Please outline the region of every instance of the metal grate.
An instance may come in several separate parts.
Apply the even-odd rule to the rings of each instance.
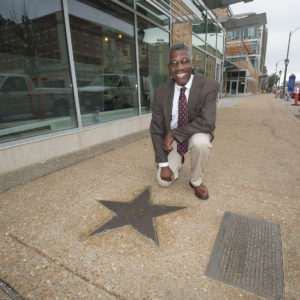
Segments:
[[[283,280],[282,257],[280,235],[280,226],[274,223],[226,212],[217,237],[206,271],[206,275],[210,277],[241,288],[249,291],[265,298],[275,300],[283,299]]]

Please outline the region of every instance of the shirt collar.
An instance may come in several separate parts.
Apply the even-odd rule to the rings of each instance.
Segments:
[[[191,76],[189,80],[185,86],[183,87],[185,87],[189,90],[191,87],[194,76],[192,73]],[[175,86],[177,90],[178,88],[179,92],[180,90],[183,86],[178,85],[175,81]]]

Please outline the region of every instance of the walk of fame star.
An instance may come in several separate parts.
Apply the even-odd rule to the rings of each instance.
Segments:
[[[149,238],[159,245],[159,243],[155,226],[154,219],[156,217],[185,208],[186,207],[173,206],[157,205],[150,203],[150,197],[148,188],[133,200],[129,202],[122,202],[99,200],[98,201],[116,214],[112,218],[108,220],[102,225],[91,233],[89,235],[94,235],[98,233],[111,230],[115,228],[122,227],[127,225],[131,225],[135,229],[143,235]]]

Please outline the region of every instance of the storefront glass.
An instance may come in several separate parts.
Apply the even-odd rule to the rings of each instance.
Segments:
[[[117,0],[131,7],[133,7],[133,2],[135,1],[131,0]]]
[[[60,0],[49,1],[45,0],[17,1],[7,0],[0,2],[1,21],[0,28],[0,143],[27,137],[73,128],[77,126],[73,94],[66,43],[64,20]]]
[[[170,19],[167,13],[170,4],[169,0],[164,0],[162,4],[165,8],[162,12],[155,1],[135,0],[108,1],[104,0],[67,0],[65,8],[69,18],[65,20],[60,0],[38,0],[22,1],[8,0],[1,1],[0,8],[1,19],[0,30],[0,143],[72,129],[79,130],[84,126],[137,116],[139,112],[143,114],[150,113],[155,88],[168,79],[167,56],[170,40]],[[193,26],[192,42],[196,71],[213,78],[215,77],[216,59],[208,54],[215,53],[213,48],[218,47],[218,51],[223,51],[218,39],[223,39],[223,33],[215,31],[216,25],[210,17],[208,22],[206,10],[195,0],[203,19]],[[76,82],[72,82],[70,70],[74,65]],[[75,110],[75,98],[80,109],[80,113]],[[71,44],[67,44],[66,32],[71,39]],[[69,21],[70,27],[64,28]],[[77,114],[81,119],[78,123]],[[68,61],[73,57],[74,61]]]
[[[218,26],[217,39],[217,57],[221,59],[222,60],[223,60],[224,44],[224,34],[222,30]]]
[[[194,47],[193,48],[192,50],[194,62],[194,69],[198,72],[202,74],[205,74],[205,53],[202,51]]]
[[[167,29],[169,29],[169,21],[170,23],[169,17],[168,17],[163,13],[159,10],[157,9],[148,2],[144,0],[137,0],[136,3],[137,7],[137,11],[141,13],[145,16],[147,17],[158,24]]]
[[[157,87],[168,79],[168,70],[167,65],[169,42],[169,33],[148,22],[144,19],[138,18],[138,26],[137,30],[138,34],[139,68],[140,74],[140,84],[141,106],[142,113],[147,113],[151,112],[154,91]]]
[[[207,59],[206,62],[207,60],[206,69],[206,76],[211,78],[215,79],[215,74],[216,60],[215,58],[209,55],[207,55]]]
[[[202,46],[205,45],[207,29],[207,13],[205,9],[201,6],[198,1],[193,1],[193,2],[197,7],[202,16],[202,20],[200,20],[196,23],[192,25],[192,32],[199,38],[197,42],[198,45],[199,43],[199,39],[202,40],[201,46]],[[193,41],[193,46],[194,44],[194,39]],[[198,46],[198,47],[200,46],[196,45],[194,46]],[[202,44],[203,42],[203,45]]]
[[[218,27],[215,21],[208,15],[207,35],[207,51],[214,55],[216,55],[217,37]]]
[[[205,42],[201,40],[201,39],[194,35],[192,35],[192,43],[193,47],[195,47],[203,49],[204,51],[206,50],[206,46]]]
[[[84,3],[74,0],[68,0],[69,16],[71,30],[72,42],[80,106],[81,116],[83,125],[89,125],[102,122],[130,117],[138,115],[138,92],[137,85],[135,41],[134,34],[134,14],[109,1],[99,0],[91,0]]]

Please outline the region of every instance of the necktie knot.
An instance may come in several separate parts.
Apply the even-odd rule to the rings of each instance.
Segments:
[[[186,89],[186,87],[182,87],[180,90],[180,92],[181,94],[185,93]]]

